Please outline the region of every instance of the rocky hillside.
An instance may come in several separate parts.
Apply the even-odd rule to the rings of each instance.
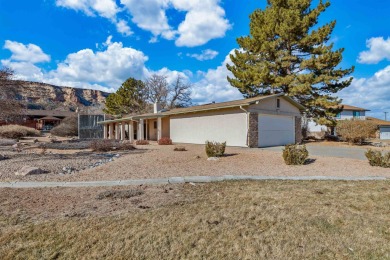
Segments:
[[[78,108],[82,110],[86,109],[101,110],[104,106],[104,102],[109,93],[97,90],[73,88],[69,87],[63,87],[42,83],[23,81],[15,81],[15,85],[12,87],[14,91],[16,99],[21,100],[27,103],[29,109],[52,109],[69,111],[74,111]]]

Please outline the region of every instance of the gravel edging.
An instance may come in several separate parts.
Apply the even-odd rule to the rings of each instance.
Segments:
[[[179,177],[162,178],[152,179],[116,180],[118,181],[97,181],[75,182],[0,182],[0,188],[28,188],[61,187],[92,187],[115,186],[141,185],[150,184],[173,184],[196,183],[202,183],[226,181],[239,180],[255,180],[259,181],[270,180],[279,180],[283,181],[287,180],[294,181],[307,181],[311,180],[326,181],[330,180],[333,181],[374,181],[389,180],[389,178],[383,177],[373,177],[369,176],[365,177],[351,177],[329,176],[245,176],[226,175],[222,176],[201,176]]]

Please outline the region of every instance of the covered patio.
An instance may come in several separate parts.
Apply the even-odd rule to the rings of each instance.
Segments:
[[[154,114],[147,114],[128,117],[120,119],[112,120],[101,122],[104,127],[103,138],[106,139],[127,140],[131,141],[138,140],[142,140],[157,141],[163,137],[169,137],[169,118],[165,116],[153,113]]]

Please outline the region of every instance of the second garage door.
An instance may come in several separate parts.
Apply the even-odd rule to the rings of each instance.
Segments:
[[[293,116],[268,115],[259,114],[259,118],[258,122],[259,126],[259,132],[258,141],[259,147],[263,147],[278,146],[295,143],[295,121]]]
[[[385,140],[390,140],[390,127],[380,127],[380,139]]]

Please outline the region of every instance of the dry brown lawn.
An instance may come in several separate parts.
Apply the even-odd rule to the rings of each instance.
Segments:
[[[390,259],[390,181],[343,182],[327,181],[241,181],[216,183],[137,187],[145,192],[135,198],[121,199],[96,199],[97,195],[113,188],[63,188],[0,190],[0,254],[3,259],[205,259]],[[62,215],[70,211],[83,214]],[[114,190],[124,190],[130,187],[119,187]],[[56,199],[62,202],[55,204]],[[29,205],[35,200],[35,205]]]

